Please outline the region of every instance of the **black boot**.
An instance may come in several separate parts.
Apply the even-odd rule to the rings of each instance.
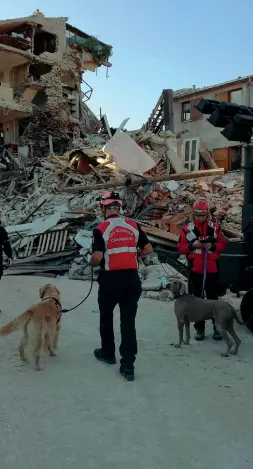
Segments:
[[[108,364],[114,364],[116,363],[116,359],[115,356],[110,356],[112,357],[107,356],[102,349],[95,349],[94,352],[94,356],[95,356],[97,360],[104,362]]]
[[[221,341],[222,339],[222,337],[219,333],[215,327],[214,326],[213,340],[217,341]]]
[[[205,336],[205,330],[197,330],[197,333],[195,337],[195,340],[200,341],[204,340]]]
[[[126,369],[121,367],[120,370],[119,369],[121,375],[128,381],[134,381],[135,377],[134,374],[134,370]]]

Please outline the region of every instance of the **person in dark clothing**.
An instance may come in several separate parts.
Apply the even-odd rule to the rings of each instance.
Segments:
[[[207,202],[203,200],[198,200],[193,206],[193,221],[181,229],[178,245],[178,250],[180,254],[184,254],[188,257],[189,275],[189,281],[188,285],[189,293],[197,297],[202,297],[205,293],[207,299],[218,299],[219,284],[218,261],[220,254],[226,247],[226,241],[223,235],[219,224],[209,221],[209,210]],[[205,336],[205,321],[198,321],[194,326],[197,332],[195,340],[203,340]],[[216,328],[213,319],[213,328],[214,330],[213,339],[218,341],[222,339]]]
[[[0,279],[2,278],[3,272],[3,259],[2,254],[3,256],[3,250],[6,255],[8,259],[9,264],[11,264],[13,255],[12,254],[12,249],[9,241],[8,234],[4,227],[3,227],[1,223],[0,224]]]
[[[141,283],[138,273],[138,261],[137,256],[144,257],[152,253],[152,247],[144,231],[134,222],[118,215],[122,204],[118,194],[109,192],[104,195],[101,206],[105,221],[98,225],[93,231],[93,240],[91,265],[100,265],[98,300],[100,315],[100,326],[101,348],[95,349],[94,354],[98,360],[111,364],[116,363],[115,354],[115,345],[113,323],[113,314],[114,308],[118,303],[120,310],[120,318],[121,340],[120,350],[121,360],[120,373],[129,381],[134,380],[134,364],[137,352],[137,344],[135,322],[138,304],[141,293]]]

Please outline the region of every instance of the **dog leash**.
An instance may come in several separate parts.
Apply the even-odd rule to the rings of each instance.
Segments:
[[[71,308],[66,309],[62,309],[61,312],[61,313],[65,313],[70,312],[74,310],[84,303],[87,300],[91,293],[93,287],[94,281],[94,275],[92,266],[86,260],[87,265],[90,265],[91,271],[91,279],[90,286],[89,290],[87,294],[82,300],[82,301],[78,303],[78,304]]]
[[[209,249],[205,248],[204,255],[204,270],[203,277],[202,290],[201,297],[204,298],[205,298],[205,287],[207,272],[207,262],[208,254],[208,250]]]

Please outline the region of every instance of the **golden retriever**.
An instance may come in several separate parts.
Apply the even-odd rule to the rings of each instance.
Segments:
[[[26,361],[25,350],[29,340],[32,339],[34,343],[33,347],[33,351],[35,362],[35,366],[36,370],[42,370],[40,359],[41,350],[44,344],[47,346],[50,356],[56,356],[55,348],[57,348],[60,329],[61,314],[60,291],[54,286],[50,284],[47,284],[40,288],[40,294],[41,302],[28,308],[25,312],[4,326],[0,330],[0,335],[8,335],[22,327],[23,329],[23,335],[20,342],[19,351],[20,357],[22,361]]]

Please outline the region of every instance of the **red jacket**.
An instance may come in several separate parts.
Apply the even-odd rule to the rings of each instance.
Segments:
[[[105,270],[109,271],[113,270],[138,269],[137,250],[137,245],[139,237],[139,232],[137,224],[130,220],[122,218],[119,216],[110,218],[98,225],[97,228],[102,234],[105,244],[105,251],[104,255],[105,265]]]
[[[209,237],[211,244],[211,248],[208,252],[207,263],[207,273],[216,273],[218,270],[217,262],[220,256],[220,254],[226,247],[226,242],[219,224],[211,222],[206,222],[202,226],[198,221],[194,220],[194,221],[184,226],[180,233],[180,238],[177,245],[179,253],[187,256],[192,271],[197,273],[204,274],[204,248],[196,249],[193,248],[193,243],[200,237]]]

